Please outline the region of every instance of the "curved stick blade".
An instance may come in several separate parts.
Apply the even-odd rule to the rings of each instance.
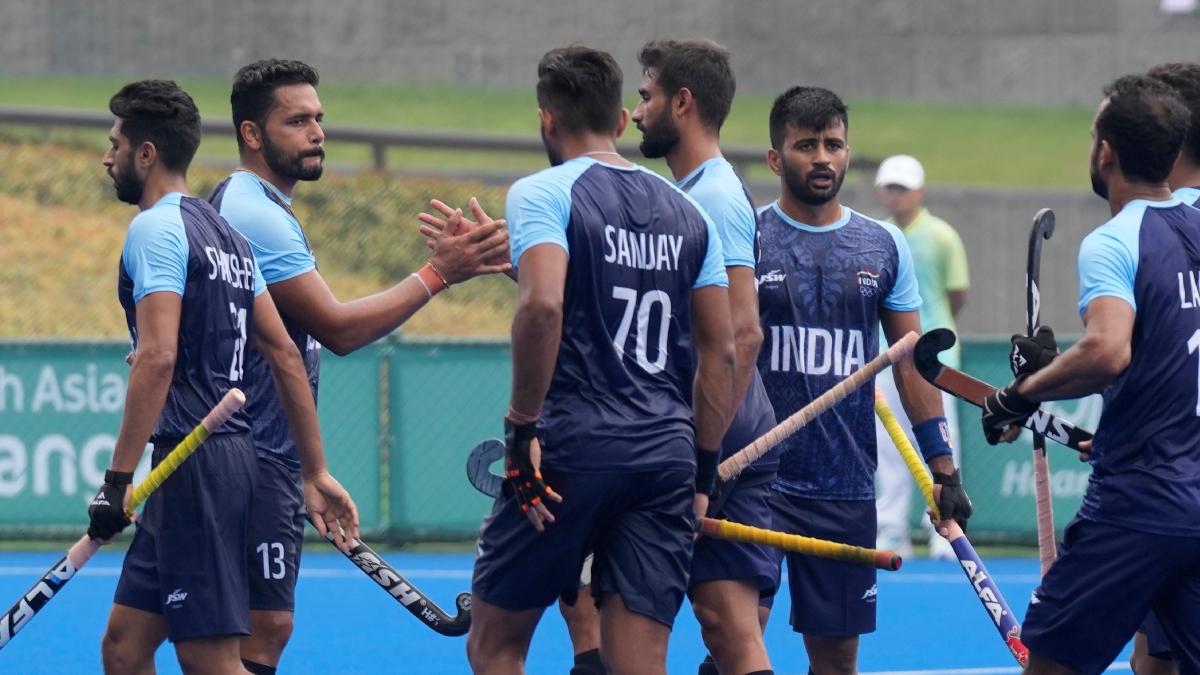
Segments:
[[[477,490],[485,495],[495,498],[500,495],[504,477],[493,473],[490,469],[491,464],[504,457],[505,451],[504,442],[498,439],[487,439],[477,444],[471,451],[468,457],[466,465],[467,476],[470,482]]]
[[[943,328],[938,328],[925,333],[918,341],[913,354],[914,362],[918,371],[924,379],[932,383],[936,380],[944,367],[938,357],[939,353],[950,348],[956,343],[957,339],[953,331]]]

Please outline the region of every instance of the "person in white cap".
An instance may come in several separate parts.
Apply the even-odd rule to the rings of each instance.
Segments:
[[[881,163],[875,182],[879,199],[891,216],[889,221],[901,229],[911,250],[922,304],[920,311],[922,332],[942,327],[956,330],[955,319],[965,304],[969,285],[968,262],[962,241],[955,229],[945,221],[933,215],[923,206],[925,177],[923,167],[916,158],[898,154]],[[878,547],[893,549],[905,557],[912,552],[910,526],[913,501],[913,479],[882,424],[877,422],[878,453],[877,496]],[[905,416],[892,377],[882,375],[875,380],[910,439],[914,441],[909,422]],[[960,456],[956,404],[951,396],[943,393],[943,405],[950,432],[955,465],[960,465]],[[953,551],[946,539],[933,535],[933,528],[927,519],[922,519],[929,536],[931,558],[955,559]],[[946,364],[956,368],[961,366],[960,346],[956,345],[940,356]]]

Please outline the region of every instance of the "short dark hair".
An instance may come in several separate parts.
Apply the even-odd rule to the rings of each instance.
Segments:
[[[1191,113],[1190,127],[1183,146],[1183,152],[1193,163],[1200,163],[1200,63],[1170,63],[1154,67],[1147,74],[1169,85],[1178,92]]]
[[[192,98],[173,81],[159,80],[143,80],[124,85],[109,101],[109,111],[121,120],[121,132],[135,148],[148,140],[155,146],[159,160],[168,170],[185,173],[201,141],[201,124],[199,112]]]
[[[1118,79],[1103,90],[1108,102],[1095,120],[1096,142],[1107,141],[1114,149],[1124,177],[1151,184],[1165,181],[1177,160],[1185,137],[1188,132],[1190,114],[1179,93],[1162,81],[1145,75],[1128,75]]]
[[[275,91],[278,87],[297,84],[309,84],[316,88],[319,83],[319,75],[314,67],[301,61],[277,59],[272,58],[255,62],[241,68],[235,75],[230,99],[234,126],[239,150],[245,149],[240,129],[243,121],[252,121],[261,128],[275,103]]]
[[[647,43],[639,53],[639,62],[644,70],[657,69],[657,82],[668,97],[674,96],[680,89],[687,88],[693,94],[701,121],[710,128],[719,130],[730,112],[736,89],[736,80],[730,64],[730,50],[708,39],[691,40],[655,40]]]
[[[788,126],[792,126],[823,131],[832,127],[839,121],[848,131],[848,108],[836,94],[828,89],[817,87],[796,86],[785,91],[777,97],[770,112],[769,125],[771,145],[777,150],[781,149]]]
[[[609,53],[579,45],[550,50],[544,55],[538,66],[537,98],[539,107],[553,112],[565,131],[569,133],[591,132],[596,133],[614,133],[621,120],[623,75],[619,65]]]

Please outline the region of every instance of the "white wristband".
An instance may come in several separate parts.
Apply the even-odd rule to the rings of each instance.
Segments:
[[[409,276],[418,279],[418,281],[426,291],[430,300],[431,298],[432,300],[433,294],[424,280],[423,280],[418,273],[414,273]]]

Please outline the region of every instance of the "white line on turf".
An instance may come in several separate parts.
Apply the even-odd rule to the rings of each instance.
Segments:
[[[954,669],[934,669],[920,670],[863,672],[859,675],[1016,675],[1022,672],[1021,668],[1017,666],[1009,667],[989,667]],[[1130,670],[1129,662],[1114,662],[1106,671],[1115,671]]]
[[[462,570],[415,569],[411,570],[398,570],[406,579],[469,579],[472,575],[472,570]],[[360,577],[364,573],[353,566],[344,569],[324,568],[309,568],[301,567],[300,577],[327,578]],[[47,568],[9,566],[0,568],[0,577],[19,576],[39,577],[46,572]],[[86,567],[78,571],[79,576],[94,576],[115,577],[120,575],[121,567],[103,566],[101,567]]]

